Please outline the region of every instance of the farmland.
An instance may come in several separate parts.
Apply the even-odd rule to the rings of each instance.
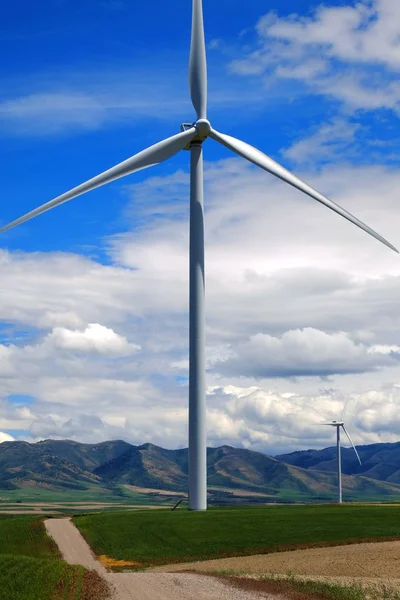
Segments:
[[[399,506],[289,506],[213,509],[206,512],[190,513],[186,510],[168,511],[139,511],[127,513],[118,512],[74,517],[74,521],[97,555],[105,555],[114,559],[131,561],[139,563],[138,567],[145,568],[149,566],[233,556],[242,556],[272,552],[293,548],[334,545],[358,541],[400,538],[400,528],[399,524],[400,510]]]
[[[68,565],[60,559],[58,550],[54,543],[46,534],[42,520],[38,517],[16,516],[2,516],[0,518],[0,600],[85,600],[90,598],[90,590],[96,590],[96,597],[100,600],[105,597],[106,589],[103,582],[97,575],[87,571],[81,567]]]
[[[58,551],[52,540],[46,536],[43,524],[41,519],[24,516],[13,517],[1,515],[0,518],[0,555],[19,555],[42,558],[52,558],[58,555]]]

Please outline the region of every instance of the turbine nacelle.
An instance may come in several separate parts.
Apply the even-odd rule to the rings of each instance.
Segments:
[[[199,118],[196,122],[192,123],[185,123],[181,124],[181,131],[184,132],[194,128],[194,135],[190,141],[183,149],[186,150],[190,150],[192,144],[201,143],[205,141],[210,134],[212,130],[210,122],[204,118]]]
[[[352,446],[356,456],[361,466],[361,460],[354,444],[344,424],[344,421],[338,421],[332,420],[334,421],[320,424],[322,425],[335,427],[337,428],[338,436],[338,447],[340,444],[340,428],[342,428],[345,434],[349,440]]]
[[[194,128],[195,126],[198,136],[203,140],[205,140],[209,135],[211,130],[211,126],[209,121],[207,119],[201,118],[202,119],[198,119],[194,124]]]

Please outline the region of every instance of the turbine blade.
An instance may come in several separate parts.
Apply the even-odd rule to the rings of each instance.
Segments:
[[[207,114],[207,70],[204,31],[202,4],[202,0],[193,0],[192,9],[192,24],[191,41],[189,65],[189,85],[192,102],[197,114],[198,119],[205,119]]]
[[[93,178],[33,210],[6,225],[0,229],[0,233],[12,228],[41,214],[57,206],[78,196],[124,176],[157,164],[168,159],[184,148],[196,134],[196,129],[193,127],[185,131],[164,140],[144,150]]]
[[[362,464],[360,457],[350,436],[346,429],[344,425],[342,425],[343,431],[344,431],[352,446],[356,455],[360,465]]]
[[[335,203],[324,196],[266,155],[252,146],[231,136],[223,134],[211,129],[209,136],[234,152],[258,166],[274,175],[298,189],[332,210],[363,230],[388,247],[398,253],[399,251],[389,242],[368,226]]]

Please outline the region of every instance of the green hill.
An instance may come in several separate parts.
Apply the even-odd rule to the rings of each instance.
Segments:
[[[93,444],[83,444],[69,440],[46,440],[32,444],[23,441],[0,443],[0,490],[43,489],[78,493],[89,489],[100,495],[106,490],[126,489],[139,493],[164,490],[186,494],[188,485],[188,449],[168,450],[148,443],[140,446],[135,446],[119,440]],[[208,479],[210,502],[220,504],[275,501],[335,501],[337,481],[334,449],[329,448],[322,451],[308,451],[287,455],[287,461],[249,450],[225,446],[207,449]],[[370,454],[370,464],[362,475],[346,474],[351,465],[351,457],[344,470],[343,483],[344,497],[348,500],[392,500],[400,498],[400,486],[390,480],[396,473],[396,453],[389,456],[391,448],[359,447],[361,456]],[[378,472],[381,476],[385,468],[389,473],[387,480],[378,480],[370,477],[371,472]],[[378,457],[387,462],[378,463]]]
[[[65,489],[84,490],[90,485],[101,483],[99,477],[89,470],[82,468],[73,462],[61,457],[55,449],[47,446],[43,443],[31,444],[24,442],[3,442],[0,446],[0,489],[12,489],[24,487],[45,487],[53,489]]]
[[[361,475],[370,478],[395,484],[400,484],[400,442],[396,443],[384,443],[356,446],[362,462],[360,466],[355,456],[354,451],[350,448],[342,448],[342,472],[349,475]],[[335,471],[337,467],[336,456],[336,447],[331,447],[321,450],[308,450],[295,452],[276,456],[277,459],[297,467],[321,471]]]

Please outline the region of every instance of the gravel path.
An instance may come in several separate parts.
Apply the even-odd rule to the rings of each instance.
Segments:
[[[65,518],[47,519],[45,523],[48,534],[54,539],[60,550],[65,561],[71,564],[79,564],[89,569],[94,569],[111,584],[114,590],[113,600],[256,600],[286,600],[281,596],[277,596],[261,592],[250,592],[236,588],[215,578],[195,574],[169,573],[155,573],[151,572],[139,573],[110,573],[97,561],[90,548],[70,519]]]

